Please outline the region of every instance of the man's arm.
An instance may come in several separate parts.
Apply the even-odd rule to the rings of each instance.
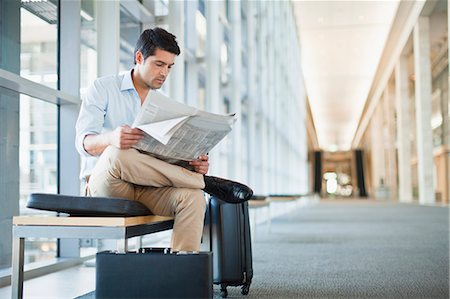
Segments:
[[[84,148],[90,155],[97,156],[103,153],[103,152],[110,144],[120,149],[128,149],[132,147],[140,140],[144,137],[144,133],[140,129],[132,128],[127,125],[124,125],[117,128],[113,131],[108,132],[100,134],[89,134],[85,136],[83,143]]]

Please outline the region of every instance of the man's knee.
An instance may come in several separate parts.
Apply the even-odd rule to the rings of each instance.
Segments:
[[[181,191],[183,192],[183,196],[178,197],[178,205],[177,210],[179,211],[181,209],[188,208],[186,209],[194,210],[199,213],[204,213],[206,208],[206,201],[202,190],[196,189],[191,189],[183,188]]]
[[[123,164],[122,162],[124,162],[128,160],[134,154],[139,153],[134,149],[129,149],[123,150],[111,145],[109,145],[103,152],[101,156],[101,159],[108,161],[109,165],[112,167]]]

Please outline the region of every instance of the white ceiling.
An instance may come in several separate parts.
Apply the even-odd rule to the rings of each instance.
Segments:
[[[390,28],[398,6],[398,1],[355,1],[293,1],[300,36],[304,79],[319,143],[320,149],[333,151],[349,149],[365,104]]]

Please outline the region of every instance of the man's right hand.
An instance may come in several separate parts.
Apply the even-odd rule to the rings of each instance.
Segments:
[[[120,149],[129,149],[133,146],[140,140],[144,137],[144,133],[140,129],[132,128],[127,125],[122,126],[118,127],[113,131],[101,134],[94,134],[86,135],[83,141],[83,145],[85,150],[90,154],[94,156],[100,156],[106,148],[111,145],[116,147]]]
[[[129,149],[136,144],[140,139],[144,138],[144,134],[141,130],[136,128],[132,128],[127,125],[122,125],[124,126],[117,127],[114,131],[110,132],[109,141],[110,144],[120,149]]]

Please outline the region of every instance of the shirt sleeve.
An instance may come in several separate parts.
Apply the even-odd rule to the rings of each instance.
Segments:
[[[88,88],[86,92],[82,97],[82,103],[76,125],[76,147],[79,154],[86,157],[93,156],[87,152],[84,147],[84,138],[90,134],[100,134],[102,133],[105,120],[105,116],[107,107],[107,93],[105,88],[99,80],[95,80],[93,84]]]

